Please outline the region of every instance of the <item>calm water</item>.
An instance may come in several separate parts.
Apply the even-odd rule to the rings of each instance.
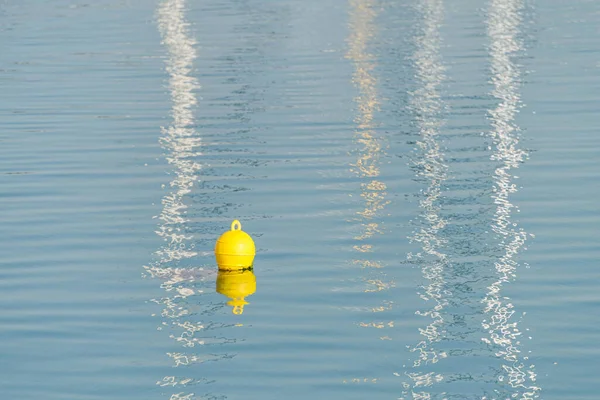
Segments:
[[[0,100],[0,257],[0,398],[62,400],[129,399],[598,399],[600,366],[599,213],[600,1],[460,0],[226,1],[5,1],[0,1]],[[259,250],[255,261],[256,292],[247,298],[242,315],[235,315],[225,296],[215,292],[217,274],[212,252],[214,242],[236,217],[254,238]]]

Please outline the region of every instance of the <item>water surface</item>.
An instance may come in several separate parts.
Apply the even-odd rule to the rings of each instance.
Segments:
[[[254,0],[217,2],[109,0],[96,2],[34,1],[0,3],[0,29],[4,37],[0,74],[4,96],[0,104],[0,179],[2,186],[0,296],[4,311],[0,317],[0,392],[5,398],[34,399],[321,399],[596,399],[600,296],[597,290],[599,164],[596,110],[600,107],[599,4],[590,1],[537,3],[524,0],[459,1],[421,0],[406,2],[367,0],[304,2]],[[212,253],[214,242],[235,218],[254,237],[258,251],[255,263],[256,292],[246,297],[242,314],[234,314],[227,297],[215,291],[217,272]]]

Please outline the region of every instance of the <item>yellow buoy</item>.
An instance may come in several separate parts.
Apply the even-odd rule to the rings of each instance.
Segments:
[[[225,271],[219,270],[216,283],[216,291],[231,299],[226,304],[233,307],[232,312],[235,314],[242,314],[245,305],[249,304],[244,298],[255,293],[256,289],[256,278],[252,270]]]
[[[245,232],[241,230],[241,224],[238,220],[234,220],[231,225],[231,230],[222,234],[217,241],[215,247],[215,255],[219,270],[240,270],[252,267],[255,254],[255,246],[251,237]]]

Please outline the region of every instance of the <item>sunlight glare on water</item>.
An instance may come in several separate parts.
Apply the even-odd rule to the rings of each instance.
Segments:
[[[518,210],[509,200],[509,196],[518,190],[510,171],[523,163],[528,154],[519,147],[519,129],[514,120],[520,106],[520,67],[513,59],[523,51],[518,27],[522,22],[521,11],[523,7],[520,1],[503,1],[493,0],[490,5],[488,21],[488,29],[493,89],[492,94],[499,102],[498,106],[490,112],[492,128],[490,135],[495,146],[491,159],[502,163],[495,171],[495,184],[493,197],[496,208],[491,230],[499,235],[500,245],[504,251],[495,263],[498,279],[488,287],[489,291],[483,300],[486,305],[485,312],[490,314],[489,319],[483,320],[483,327],[489,332],[489,338],[482,339],[495,348],[495,354],[505,361],[501,367],[503,371],[498,377],[500,383],[506,382],[511,388],[509,393],[512,398],[529,399],[538,398],[539,387],[535,386],[536,376],[533,364],[526,365],[529,357],[520,355],[522,334],[514,317],[516,312],[510,298],[502,294],[502,286],[514,280],[519,264],[515,259],[527,239],[528,234],[511,220],[511,215]]]
[[[415,254],[409,253],[407,258],[422,269],[423,277],[428,281],[419,297],[431,304],[430,308],[424,311],[417,311],[417,314],[432,320],[427,326],[419,330],[424,339],[410,349],[417,355],[412,365],[415,371],[406,373],[412,382],[404,384],[406,389],[410,389],[411,397],[417,399],[429,399],[431,395],[426,388],[444,380],[444,375],[434,371],[429,371],[428,365],[437,363],[448,355],[445,351],[436,348],[435,343],[442,341],[446,316],[442,312],[447,303],[447,291],[444,275],[450,264],[443,249],[447,241],[437,233],[446,226],[446,221],[440,213],[439,199],[441,195],[441,188],[447,177],[447,170],[438,137],[443,124],[444,105],[439,92],[441,83],[444,79],[444,68],[441,62],[439,53],[440,45],[439,29],[443,16],[443,1],[425,0],[417,7],[422,20],[418,34],[414,38],[416,50],[412,58],[415,68],[415,76],[419,85],[412,95],[412,110],[418,125],[420,138],[417,142],[417,152],[414,158],[414,167],[418,178],[424,182],[426,187],[420,194],[419,206],[422,211],[415,231],[410,239],[421,244],[422,250]]]

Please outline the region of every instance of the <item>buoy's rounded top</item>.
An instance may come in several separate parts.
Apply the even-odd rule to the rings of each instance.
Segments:
[[[215,254],[240,255],[255,255],[255,246],[251,237],[241,229],[241,224],[238,220],[234,220],[231,225],[231,230],[224,232],[217,241],[215,249]]]

